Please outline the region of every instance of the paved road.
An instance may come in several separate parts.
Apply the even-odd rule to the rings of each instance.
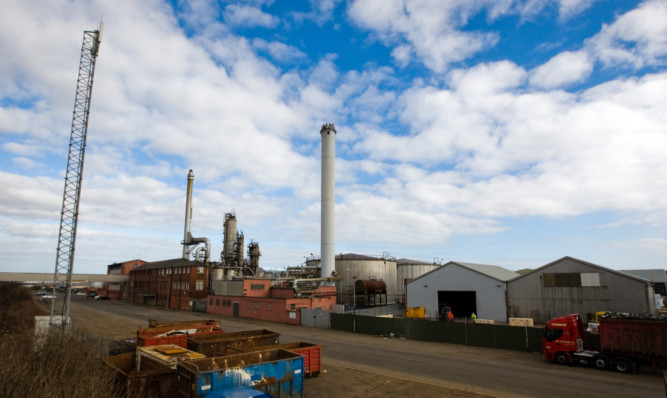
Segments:
[[[665,397],[665,391],[662,373],[648,369],[629,375],[580,367],[565,367],[545,362],[539,354],[399,339],[304,327],[206,314],[168,310],[116,301],[97,301],[78,296],[75,301],[100,310],[135,319],[141,324],[145,324],[148,318],[165,321],[196,319],[219,319],[223,328],[229,332],[263,328],[281,333],[281,342],[305,341],[322,346],[324,369],[327,363],[391,377],[498,397]]]

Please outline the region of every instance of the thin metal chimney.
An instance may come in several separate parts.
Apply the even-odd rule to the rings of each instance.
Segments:
[[[184,239],[183,237],[183,253],[182,255],[183,259],[190,260],[189,246],[191,243],[192,238],[190,228],[192,216],[192,194],[194,175],[193,170],[190,169],[187,178],[187,188],[185,214]]]
[[[335,219],[334,208],[335,204],[334,185],[335,136],[336,131],[333,123],[323,124],[320,133],[322,138],[321,173],[321,273],[321,277],[332,277],[335,273]]]
[[[204,261],[208,264],[211,260],[210,256],[211,246],[209,239],[192,237],[191,230],[190,230],[192,215],[192,195],[194,175],[193,171],[189,170],[188,176],[186,201],[185,216],[184,238],[182,243],[183,245],[183,252],[182,257],[186,260],[190,260],[190,254],[200,242],[205,244],[205,257]],[[199,260],[199,253],[197,253],[196,259]]]

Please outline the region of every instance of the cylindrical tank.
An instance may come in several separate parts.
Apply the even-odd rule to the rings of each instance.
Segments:
[[[358,294],[371,293],[382,293],[386,292],[386,285],[385,281],[381,280],[363,280],[357,279],[354,284],[356,293]]]
[[[396,259],[388,255],[376,256],[369,256],[350,253],[346,254],[340,254],[335,256],[335,270],[337,275],[343,279],[336,282],[336,287],[337,303],[351,305],[356,279],[384,281],[386,285],[387,297],[387,304],[393,304],[397,302],[397,274]],[[306,266],[308,267],[321,265],[320,259],[313,257],[306,260]]]
[[[403,258],[398,260],[397,261],[397,297],[405,302],[406,288],[406,284],[410,281],[419,277],[424,274],[442,266],[436,263],[430,263],[413,260]]]
[[[261,255],[259,245],[257,242],[251,242],[248,246],[249,265],[255,275],[257,273],[259,266],[259,258]]]
[[[235,246],[236,265],[239,266],[243,266],[244,260],[244,237],[243,233],[239,233],[241,234],[237,234]]]
[[[218,281],[223,280],[224,276],[224,272],[222,268],[214,268],[212,269],[211,270],[211,277],[213,281]]]
[[[235,214],[230,212],[225,214],[224,229],[223,256],[224,261],[225,265],[229,265],[234,259],[234,247],[236,239],[237,220]]]

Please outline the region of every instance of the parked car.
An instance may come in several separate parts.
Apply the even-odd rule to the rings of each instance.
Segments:
[[[102,295],[98,295],[94,297],[95,299],[100,300],[107,300],[111,299],[107,296]]]
[[[86,296],[90,298],[95,298],[97,296],[97,292],[93,291],[91,291],[87,293]]]

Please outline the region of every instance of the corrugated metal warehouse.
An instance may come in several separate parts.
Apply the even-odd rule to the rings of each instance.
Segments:
[[[474,311],[479,319],[488,319],[503,322],[507,322],[507,311],[505,303],[506,282],[520,275],[498,266],[475,264],[460,262],[449,262],[443,266],[423,275],[407,284],[407,307],[424,307],[425,318],[438,319],[444,306],[449,306],[456,318],[469,317]]]
[[[610,311],[651,314],[655,312],[654,291],[651,282],[641,278],[566,256],[509,282],[508,287],[507,304],[510,317],[521,317],[532,318],[537,323],[544,323],[555,317],[578,313],[586,320],[593,319],[596,311]]]

